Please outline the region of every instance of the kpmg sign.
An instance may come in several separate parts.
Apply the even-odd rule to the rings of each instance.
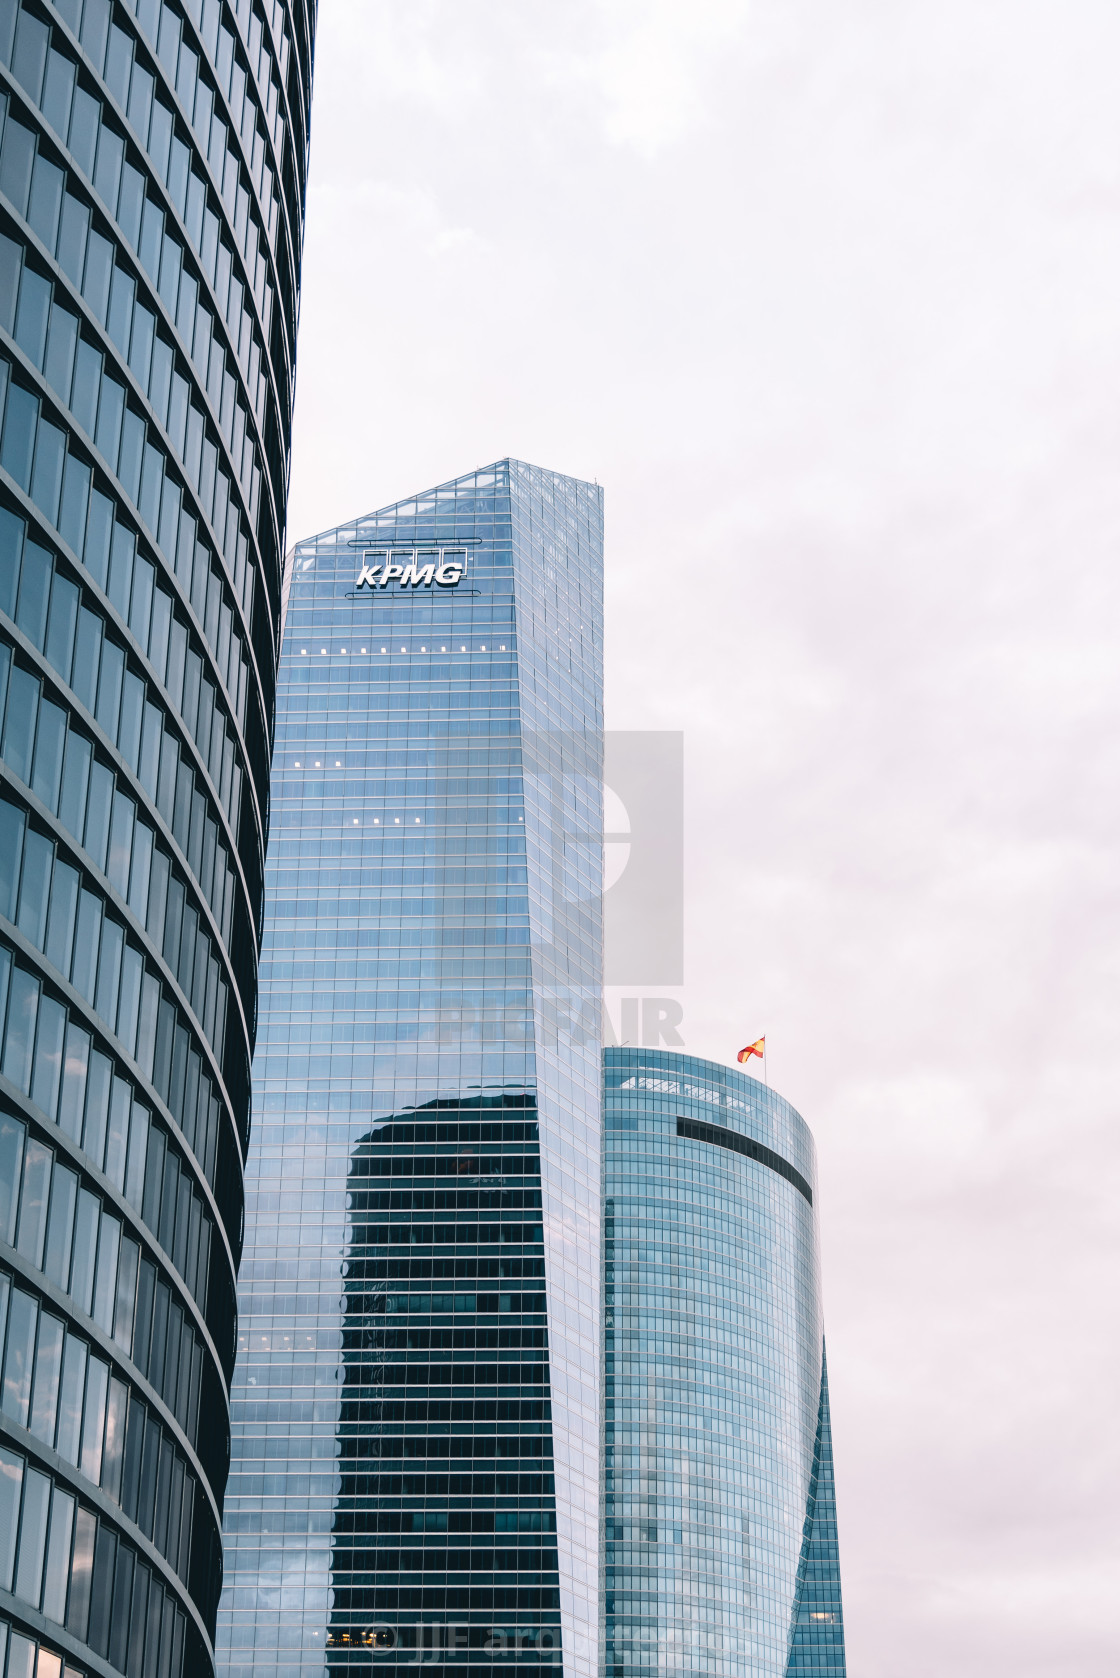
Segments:
[[[455,588],[459,585],[467,569],[467,552],[463,546],[435,547],[387,547],[366,549],[361,556],[363,561],[355,586],[357,590],[366,585],[372,590],[385,588],[392,583],[401,589],[423,587]]]

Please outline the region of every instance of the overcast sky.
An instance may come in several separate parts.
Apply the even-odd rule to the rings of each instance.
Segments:
[[[606,485],[609,726],[684,729],[687,755],[687,1048],[723,1060],[765,1030],[772,1082],[804,1113],[820,1143],[826,1294],[849,1663],[856,1678],[1115,1678],[1120,1647],[1117,1472],[1118,658],[1120,391],[1120,8],[1105,0],[321,0],[290,528],[293,540],[510,453]]]

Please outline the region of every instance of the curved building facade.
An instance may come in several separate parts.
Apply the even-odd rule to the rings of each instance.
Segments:
[[[843,1678],[845,1667],[826,1370],[823,1345],[813,1140],[802,1118],[775,1092],[737,1070],[688,1056],[634,1047],[605,1051],[604,1132],[604,1550],[605,1674],[610,1678],[688,1675],[770,1678],[809,1672]]]
[[[231,0],[0,0],[0,1673],[185,1678],[210,1673],[222,1566],[221,1539],[254,1031],[315,5]]]

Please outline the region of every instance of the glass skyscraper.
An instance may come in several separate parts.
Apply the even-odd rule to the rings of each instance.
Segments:
[[[206,1678],[222,1581],[220,1521],[229,1450],[229,1413],[263,885],[314,16],[306,0],[0,0],[0,1675],[126,1674],[128,1678]]]
[[[604,1132],[604,1589],[606,1678],[788,1678],[806,1673],[844,1678],[845,1663],[828,1395],[821,1312],[813,1140],[802,1118],[775,1092],[737,1070],[685,1055],[633,1047],[605,1051]]]
[[[219,1650],[230,1678],[285,1678],[425,1664],[464,1674],[545,1668],[591,1678],[598,1660],[598,1432],[601,1043],[602,503],[599,487],[508,459],[296,546],[289,567],[278,702],[254,1128],[234,1405],[234,1456],[226,1504],[227,1588],[219,1618]]]

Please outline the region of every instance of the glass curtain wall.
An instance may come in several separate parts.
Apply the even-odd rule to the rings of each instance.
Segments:
[[[0,0],[0,1676],[127,1673],[128,1678],[192,1678],[212,1672],[225,1483],[260,931],[314,11],[282,0],[56,0]]]
[[[688,1056],[637,1048],[607,1048],[604,1059],[604,1670],[608,1678],[777,1677],[808,1672],[843,1678],[845,1664],[827,1386],[823,1347],[813,1140],[801,1117],[775,1092],[737,1070]]]
[[[600,1209],[602,506],[598,487],[506,460],[295,547],[290,568],[279,696],[256,1091],[258,1122],[250,1171],[227,1537],[230,1570],[219,1641],[230,1678],[282,1678],[405,1666],[493,1673],[495,1658],[591,1677],[598,1659],[598,1318]]]

